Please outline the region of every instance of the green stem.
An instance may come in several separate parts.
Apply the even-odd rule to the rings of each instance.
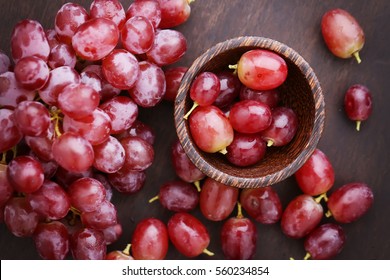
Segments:
[[[210,251],[206,248],[203,250],[203,254],[204,253],[209,256],[214,256],[214,253]]]
[[[311,254],[308,252],[307,252],[304,258],[304,260],[307,260],[311,258]]]
[[[332,216],[332,212],[331,214],[330,210],[329,210],[325,213],[325,217],[329,218],[330,217]]]
[[[327,197],[326,193],[324,193],[320,195],[313,199],[318,203],[320,203],[323,198],[326,203],[328,201],[328,197]]]
[[[242,206],[241,203],[237,202],[237,218],[243,218],[242,210]]]
[[[357,61],[359,65],[361,63],[361,59],[359,53],[359,51],[357,51],[353,53],[353,55]]]
[[[183,118],[187,120],[189,116],[193,111],[194,110],[196,110],[194,109],[200,105],[196,102],[194,102],[192,108],[185,114]]]
[[[149,202],[150,203],[151,203],[159,199],[159,197],[157,194],[156,196],[150,199]]]
[[[126,248],[122,251],[124,254],[129,256],[130,255],[130,251],[131,245],[130,243],[126,245]]]
[[[195,186],[199,193],[201,190],[200,183],[199,179],[198,181],[193,182]]]
[[[267,147],[269,147],[273,146],[274,142],[273,140],[269,139],[267,142]]]
[[[229,65],[228,68],[230,69],[234,69],[234,70],[233,74],[237,74],[238,68],[238,64],[234,64],[236,65]]]
[[[361,121],[356,121],[356,130],[359,131],[360,131],[361,123]]]
[[[223,154],[223,155],[227,154],[227,150],[226,147],[221,150],[217,152],[219,152]]]

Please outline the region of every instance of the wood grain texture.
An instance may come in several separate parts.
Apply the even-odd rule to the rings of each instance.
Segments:
[[[390,42],[389,8],[387,0],[367,1],[331,0],[327,1],[243,0],[206,1],[198,0],[191,4],[192,10],[190,19],[184,24],[176,28],[188,39],[188,51],[178,63],[168,67],[181,66],[189,67],[195,59],[215,44],[239,36],[257,36],[271,38],[283,43],[295,50],[310,64],[320,82],[326,105],[326,116],[324,129],[318,146],[330,159],[336,171],[335,189],[348,182],[361,181],[372,186],[375,196],[373,206],[366,215],[354,223],[343,225],[347,238],[346,246],[336,259],[390,259],[390,225],[388,218],[390,211],[390,169],[390,155],[388,147],[390,141],[389,112],[390,96],[389,75],[390,57],[388,49]],[[155,161],[147,173],[146,183],[142,191],[132,196],[124,196],[114,192],[113,202],[117,205],[119,219],[123,225],[123,233],[119,241],[111,245],[108,249],[123,249],[130,240],[137,222],[146,217],[156,217],[166,222],[172,214],[156,202],[149,204],[148,200],[157,194],[160,186],[165,182],[176,178],[170,161],[170,145],[176,138],[172,103],[164,102],[151,110],[140,110],[139,119],[152,126],[157,135],[155,146]],[[365,31],[366,43],[361,52],[362,63],[358,64],[352,59],[340,59],[333,56],[326,47],[321,36],[320,23],[322,15],[331,8],[343,8],[355,16]],[[37,0],[33,1],[16,0],[2,2],[0,13],[0,48],[9,54],[9,41],[13,26],[21,19],[27,18],[39,20],[45,28],[52,28],[56,11],[67,1],[57,1]],[[295,240],[285,237],[280,229],[280,224],[268,225],[257,224],[258,237],[255,259],[275,259],[304,258],[303,240]],[[362,124],[361,131],[356,133],[354,122],[347,119],[343,110],[343,97],[347,88],[354,83],[363,83],[372,91],[374,108],[372,116]],[[2,223],[0,229],[0,259],[39,259],[31,239],[13,237]],[[219,233],[222,223],[208,222],[197,209],[192,213],[202,220],[210,232],[211,238],[209,249],[215,253],[214,259],[222,259]],[[292,176],[273,186],[280,196],[284,208],[292,198],[301,193]],[[167,259],[183,259],[181,255],[171,245]],[[88,9],[91,0],[74,0]],[[132,0],[122,0],[122,5],[127,8]],[[205,254],[197,259],[210,259]],[[333,220],[324,218],[323,222]]]
[[[209,177],[228,185],[240,188],[252,188],[273,185],[291,176],[308,158],[317,146],[323,130],[325,115],[325,106],[323,94],[318,79],[309,64],[296,52],[285,44],[268,38],[251,36],[242,36],[224,41],[217,44],[209,49],[194,61],[183,78],[175,104],[174,116],[178,136],[184,149],[189,157],[200,170]],[[193,103],[189,96],[189,90],[194,79],[205,70],[216,73],[227,70],[229,65],[236,65],[242,54],[252,49],[263,49],[272,51],[279,54],[286,61],[288,68],[288,77],[280,88],[281,104],[294,110],[297,115],[299,124],[297,134],[289,144],[283,147],[268,148],[264,158],[257,164],[243,168],[237,167],[229,163],[223,154],[217,153],[206,153],[197,148],[191,136],[188,121],[183,118],[190,109]]]

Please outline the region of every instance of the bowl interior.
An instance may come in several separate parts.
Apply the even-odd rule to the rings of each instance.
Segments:
[[[237,187],[258,187],[275,184],[293,174],[308,158],[314,150],[320,138],[323,128],[325,114],[324,101],[320,85],[312,69],[302,57],[292,49],[281,43],[267,38],[257,37],[239,37],[218,44],[208,50],[202,55],[196,59],[183,78],[175,103],[175,120],[176,130],[180,141],[188,156],[202,172],[220,182]],[[299,125],[297,133],[292,141],[288,145],[281,147],[268,147],[264,158],[257,164],[247,167],[238,167],[233,165],[226,160],[225,156],[219,153],[206,153],[197,148],[192,139],[189,129],[188,122],[182,118],[191,107],[193,103],[188,94],[193,79],[202,72],[207,71],[216,72],[228,70],[228,65],[237,63],[240,57],[244,52],[257,48],[267,49],[277,53],[284,58],[288,66],[288,74],[287,79],[280,88],[281,100],[281,105],[289,107],[294,110],[298,117]]]

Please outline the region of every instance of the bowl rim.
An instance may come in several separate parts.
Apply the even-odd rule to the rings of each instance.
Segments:
[[[174,103],[174,120],[176,132],[180,143],[188,157],[193,163],[198,168],[207,176],[221,183],[240,188],[251,188],[268,186],[280,182],[294,174],[309,158],[316,148],[323,132],[325,120],[325,102],[320,82],[308,62],[297,52],[287,45],[276,40],[264,37],[254,36],[240,36],[220,42],[209,48],[195,59],[182,78]],[[317,133],[311,133],[307,143],[298,156],[282,169],[272,173],[259,177],[241,177],[225,173],[207,162],[198,152],[197,149],[186,134],[189,134],[187,121],[183,118],[185,114],[186,93],[188,92],[192,80],[198,75],[202,65],[211,60],[221,53],[237,47],[250,47],[270,50],[287,57],[294,65],[298,67],[308,82],[314,101],[314,121],[312,131]]]

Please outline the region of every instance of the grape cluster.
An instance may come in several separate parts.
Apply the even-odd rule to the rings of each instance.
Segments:
[[[152,128],[138,119],[139,108],[152,108],[162,101],[168,88],[174,91],[183,76],[167,78],[162,67],[177,62],[187,51],[187,41],[183,34],[173,28],[185,22],[191,11],[187,1],[148,0],[132,2],[126,11],[119,0],[94,0],[88,9],[71,2],[65,4],[57,11],[52,28],[45,30],[37,20],[23,19],[14,26],[11,37],[11,57],[0,51],[0,83],[2,92],[0,98],[0,152],[2,156],[0,167],[0,197],[1,219],[13,235],[20,237],[32,237],[39,255],[45,259],[65,259],[70,252],[74,259],[106,259],[108,245],[116,241],[122,233],[122,225],[118,219],[116,206],[110,201],[114,190],[127,194],[138,192],[144,185],[147,170],[154,161],[154,145],[155,134]],[[144,248],[138,248],[135,241],[132,251],[135,257],[145,256]]]

